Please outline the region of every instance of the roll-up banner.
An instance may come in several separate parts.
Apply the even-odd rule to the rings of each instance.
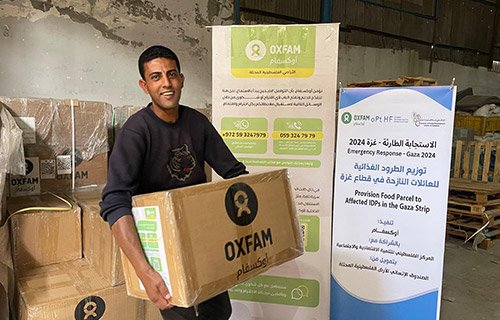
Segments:
[[[289,169],[296,207],[299,216],[305,248],[304,256],[286,263],[231,289],[230,293],[233,309],[232,320],[321,320],[329,316],[330,298],[331,229],[333,178],[336,92],[339,24],[321,24],[315,25],[226,26],[212,28],[213,38],[213,122],[228,146],[238,159],[244,163],[251,173],[281,167]]]
[[[439,319],[449,177],[456,90],[453,86],[427,87],[373,88],[352,88],[340,89],[340,98],[335,172],[332,260],[331,319],[337,320],[366,319]]]

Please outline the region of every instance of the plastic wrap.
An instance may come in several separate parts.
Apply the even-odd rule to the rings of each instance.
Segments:
[[[71,146],[71,134],[73,127],[76,134],[76,147],[82,160],[88,161],[97,155],[108,151],[107,128],[111,121],[111,105],[101,102],[73,100],[75,112],[73,120],[70,105],[72,100],[25,98],[14,98],[0,97],[0,102],[3,102],[15,117],[20,117],[21,122],[28,118],[34,118],[35,128],[31,128],[30,137],[25,136],[25,146],[33,149],[35,144],[40,148],[50,148],[53,155],[58,155],[68,151]],[[25,121],[25,130],[30,124]]]
[[[133,213],[144,250],[153,267],[160,272],[172,294],[172,303],[177,306],[186,307],[198,304],[277,265],[293,259],[303,254],[304,247],[287,170],[283,169],[263,173],[243,175],[236,178],[143,195],[133,197]],[[148,298],[127,258],[122,254],[125,278],[129,295],[142,298]]]
[[[14,98],[0,97],[0,101],[10,112],[23,131],[24,156],[36,164],[35,168],[39,168],[40,185],[31,193],[21,192],[11,189],[11,196],[35,194],[45,190],[54,191],[60,191],[106,183],[107,169],[107,156],[109,148],[108,139],[108,130],[111,126],[111,105],[101,102],[70,100],[26,98]]]
[[[25,175],[25,162],[22,135],[22,130],[19,128],[14,119],[7,109],[0,102],[0,227],[5,223],[6,217],[5,202],[8,192],[7,174]]]
[[[0,103],[0,172],[12,174],[25,175],[25,161],[23,147],[22,131],[16,123],[14,119],[4,105]]]

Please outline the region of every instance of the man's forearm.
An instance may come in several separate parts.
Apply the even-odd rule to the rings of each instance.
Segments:
[[[136,272],[139,275],[148,271],[152,268],[146,260],[137,232],[133,217],[132,215],[125,215],[118,219],[113,225],[111,229],[114,236],[120,248],[130,261]]]
[[[163,309],[171,308],[174,306],[167,300],[171,298],[171,296],[160,274],[155,271],[149,264],[145,256],[139,239],[134,221],[133,216],[129,215],[125,215],[118,219],[112,226],[112,232],[120,247],[133,266],[137,275],[143,284],[149,298],[158,308]]]

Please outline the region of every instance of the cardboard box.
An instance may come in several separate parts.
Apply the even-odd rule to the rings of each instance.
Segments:
[[[9,318],[9,316],[13,310],[14,286],[14,279],[13,264],[11,256],[9,235],[8,224],[0,226],[0,319],[4,320]]]
[[[10,216],[11,238],[11,245],[15,271],[17,275],[24,273],[28,269],[65,261],[80,259],[82,255],[81,210],[71,199],[65,199],[71,204],[71,208],[53,194],[44,194],[39,196],[30,196],[11,198],[7,198],[7,209]],[[55,209],[63,211],[53,211]]]
[[[33,194],[38,194],[42,191],[64,191],[71,190],[74,175],[75,187],[84,187],[105,184],[107,176],[108,128],[111,123],[111,105],[101,102],[94,102],[73,100],[73,114],[70,101],[51,99],[21,98],[12,98],[0,97],[0,102],[12,115],[23,132],[23,137],[25,156],[32,159],[33,179],[22,179],[22,177],[13,177],[10,182],[10,196]],[[75,158],[75,169],[73,172],[72,159],[73,153]],[[74,153],[73,150],[73,131],[74,135]]]
[[[179,306],[186,307],[202,302],[274,266],[295,258],[303,254],[303,245],[299,230],[298,218],[294,207],[287,170],[283,169],[265,173],[244,175],[237,178],[133,197],[133,214],[144,250],[151,264],[163,277],[172,294],[172,303]],[[124,271],[128,293],[133,296],[147,298],[146,294],[131,264],[122,253]]]
[[[19,296],[18,301],[18,312],[19,320],[64,319],[112,319],[129,320],[143,319],[144,310],[143,301],[128,296],[124,285],[113,287],[109,287],[107,283],[91,266],[85,259],[51,265],[31,270],[18,281]]]
[[[124,279],[119,248],[112,234],[108,223],[103,220],[100,215],[101,188],[71,193],[73,197],[82,210],[83,255],[100,275],[112,286],[116,286],[124,283]]]
[[[8,185],[7,180],[7,174],[3,172],[0,172],[0,226],[3,226],[7,218],[6,204],[6,200],[8,191],[7,189]]]
[[[158,308],[150,301],[144,301],[145,308],[144,317],[140,319],[149,320],[163,320],[163,318]]]
[[[13,291],[10,285],[11,281],[13,285],[13,274],[12,270],[0,262],[0,319],[5,320],[10,319],[11,309],[10,297]]]

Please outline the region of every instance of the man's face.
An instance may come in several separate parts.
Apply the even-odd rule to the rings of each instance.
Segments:
[[[153,109],[163,112],[167,112],[178,108],[184,81],[184,76],[178,70],[175,61],[167,58],[156,58],[144,64],[144,75],[145,79],[140,79],[139,84],[145,93],[150,95],[152,102]]]

